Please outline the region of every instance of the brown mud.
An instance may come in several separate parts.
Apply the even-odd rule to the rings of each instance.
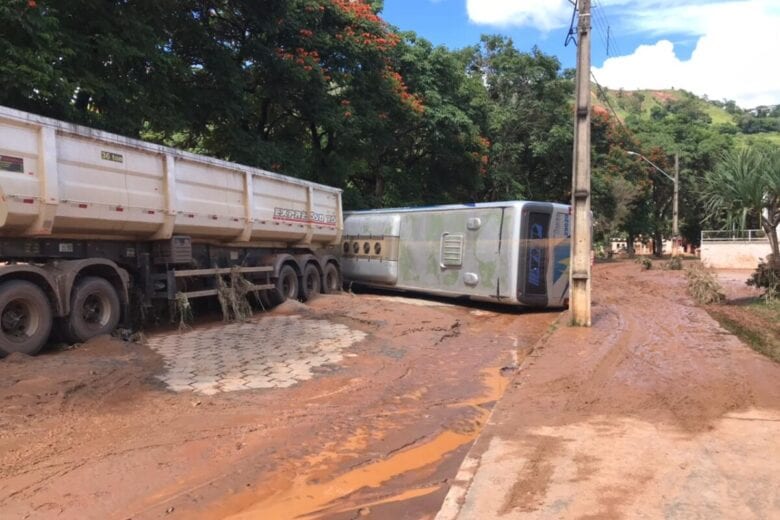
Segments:
[[[642,269],[631,261],[596,265],[594,271],[593,328],[560,327],[544,340],[522,366],[467,457],[436,520],[487,518],[767,518],[780,518],[780,477],[775,469],[780,456],[780,365],[758,354],[722,328],[687,296],[684,272]],[[727,281],[724,285],[729,298],[749,297],[749,290]]]
[[[367,333],[367,339],[347,349],[343,362],[320,369],[316,378],[287,388],[220,393],[212,396],[171,392],[156,378],[164,369],[161,357],[145,346],[101,338],[68,351],[52,351],[35,358],[16,356],[0,361],[0,506],[3,518],[133,518],[322,518],[345,519],[367,514],[374,518],[432,518],[436,513],[461,462],[506,387],[513,369],[560,315],[554,312],[520,312],[482,306],[456,306],[434,301],[343,293],[277,311],[333,321]]]

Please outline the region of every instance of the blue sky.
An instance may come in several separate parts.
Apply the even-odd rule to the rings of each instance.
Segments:
[[[611,88],[681,88],[715,99],[734,99],[743,107],[780,103],[780,0],[593,0],[593,27],[592,50],[593,71],[600,83]],[[517,47],[527,51],[536,45],[546,53],[557,56],[564,67],[573,67],[576,53],[574,45],[564,46],[572,11],[569,0],[386,0],[382,17],[401,30],[411,30],[434,43],[455,49],[478,43],[481,34],[503,34],[512,37]],[[610,34],[609,55],[606,46],[608,25]]]

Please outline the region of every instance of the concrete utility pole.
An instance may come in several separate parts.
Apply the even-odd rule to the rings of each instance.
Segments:
[[[570,298],[571,324],[577,326],[591,326],[591,255],[592,241],[591,202],[591,167],[590,109],[591,105],[590,70],[590,31],[591,27],[590,8],[590,0],[579,0],[578,37],[576,76],[576,104],[572,196],[573,218],[571,246],[570,285]]]
[[[673,208],[672,255],[676,257],[679,253],[679,228],[678,215],[679,208],[678,204],[679,194],[679,154],[675,152],[675,166],[674,185]]]

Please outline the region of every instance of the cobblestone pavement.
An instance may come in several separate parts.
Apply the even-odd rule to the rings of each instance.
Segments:
[[[266,388],[284,388],[313,377],[313,369],[328,364],[338,363],[343,357],[342,351],[365,338],[365,333],[329,321],[304,319],[297,316],[268,316],[249,322],[228,324],[210,329],[193,330],[182,333],[175,332],[152,337],[148,341],[148,346],[164,357],[165,372],[158,376],[173,392],[192,391],[208,395],[222,392]]]

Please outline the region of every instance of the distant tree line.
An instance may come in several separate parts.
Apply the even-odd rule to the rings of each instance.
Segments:
[[[5,0],[0,5],[0,104],[341,187],[347,208],[519,199],[570,201],[572,161],[573,71],[563,69],[558,59],[535,48],[523,53],[505,36],[484,36],[474,45],[454,51],[388,25],[380,18],[382,1],[320,0]],[[643,99],[633,100],[619,120],[605,101],[594,98],[593,129],[593,209],[598,240],[621,234],[631,237],[668,234],[672,185],[625,151],[639,151],[670,172],[673,152],[681,153],[683,233],[695,242],[705,214],[697,190],[705,172],[713,169],[717,154],[734,146],[735,125],[715,125],[694,97],[686,94],[665,101],[648,113],[642,110]]]

